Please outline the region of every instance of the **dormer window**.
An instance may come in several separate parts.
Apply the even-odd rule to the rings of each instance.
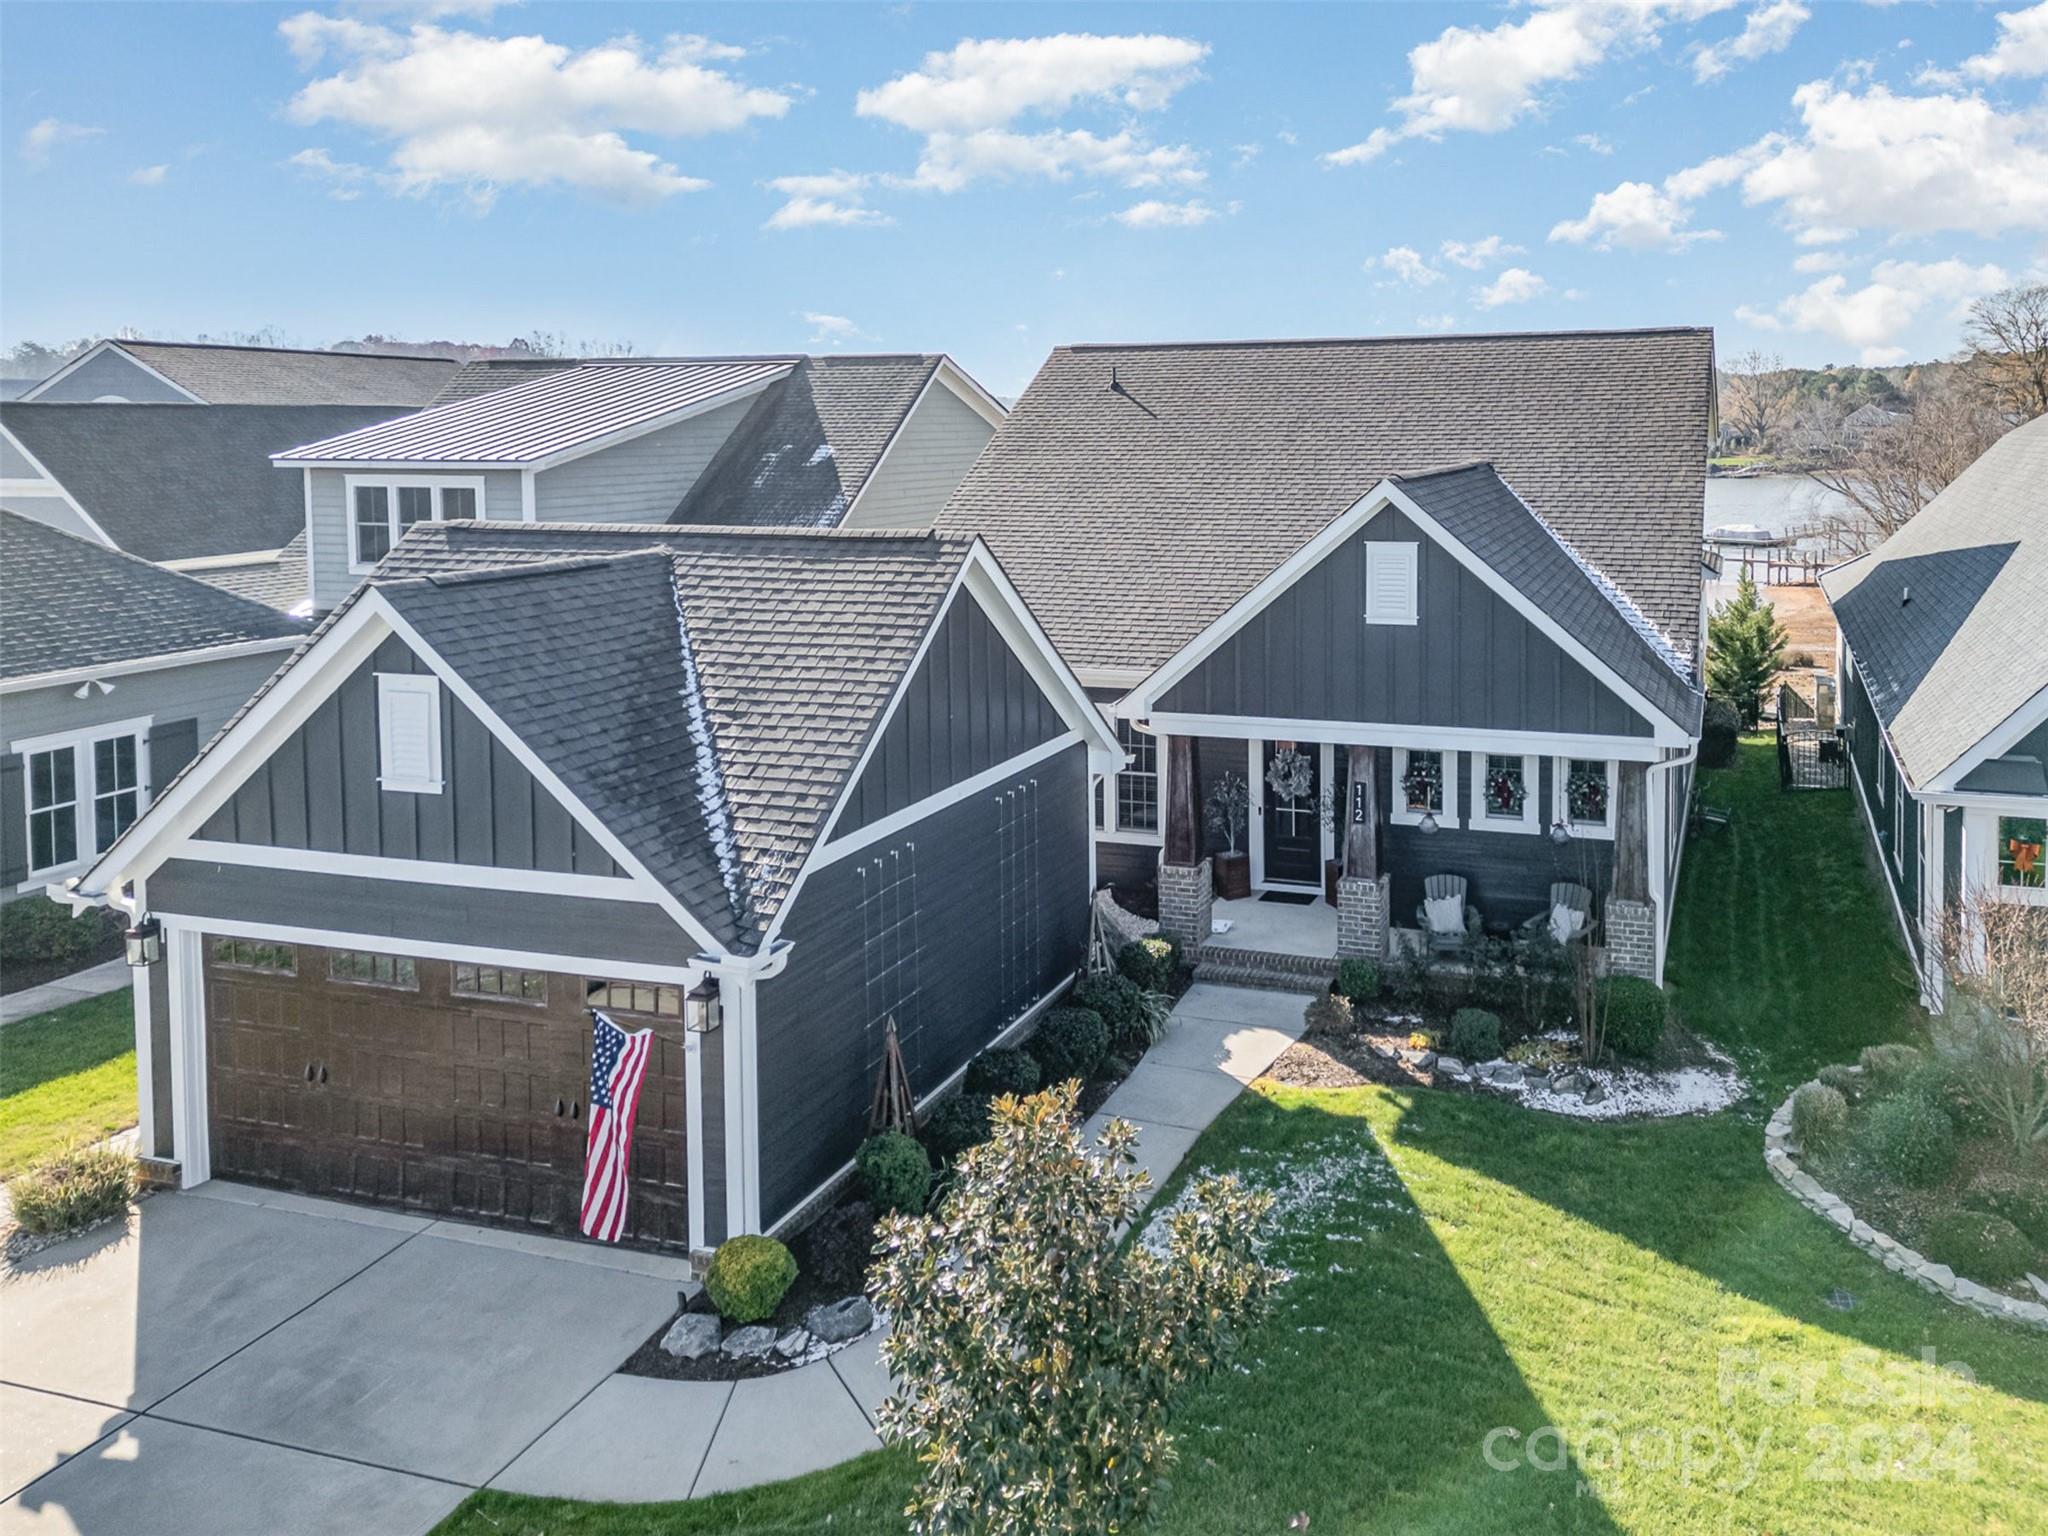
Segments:
[[[1419,545],[1414,543],[1367,542],[1366,547],[1366,623],[1376,625],[1416,625],[1419,619],[1418,586]]]
[[[345,478],[350,511],[351,571],[359,575],[373,568],[389,551],[408,528],[419,522],[478,518],[482,504],[481,479],[434,477],[381,478],[351,475]]]
[[[380,784],[384,791],[439,794],[443,787],[439,680],[431,675],[378,673],[377,677]]]

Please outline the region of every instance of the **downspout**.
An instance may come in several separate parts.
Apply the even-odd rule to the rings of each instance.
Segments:
[[[1671,910],[1675,905],[1675,890],[1667,888],[1663,893],[1666,911],[1660,914],[1655,928],[1655,977],[1661,986],[1664,973]],[[1646,783],[1650,774],[1678,769],[1696,761],[1701,745],[1696,738],[1691,746],[1677,756],[1650,764],[1645,773]],[[1665,880],[1669,881],[1668,847],[1663,849]],[[1668,810],[1664,835],[1668,839]]]

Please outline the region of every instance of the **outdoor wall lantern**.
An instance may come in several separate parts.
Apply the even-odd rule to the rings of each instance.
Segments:
[[[688,1032],[702,1035],[714,1032],[721,1027],[721,989],[716,979],[708,975],[685,994],[685,1027]]]
[[[1426,834],[1434,833],[1439,830],[1439,822],[1433,813],[1425,811],[1417,824],[1418,830]]]
[[[1564,821],[1560,820],[1553,822],[1549,830],[1549,837],[1553,843],[1561,846],[1572,840],[1572,833]]]
[[[153,917],[145,917],[124,931],[126,958],[128,966],[140,969],[157,964],[163,958],[163,932],[161,922]]]

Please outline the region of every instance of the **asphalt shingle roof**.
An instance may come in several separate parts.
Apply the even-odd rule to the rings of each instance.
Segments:
[[[2008,433],[1877,550],[1823,575],[1822,585],[1909,783],[1920,788],[1938,777],[2048,687],[2048,624],[2043,624],[2042,593],[2048,590],[2048,418],[2041,417]]]
[[[942,359],[935,354],[804,359],[786,378],[763,392],[677,507],[672,522],[811,528],[838,526]]]
[[[283,612],[303,607],[310,613],[310,595],[305,533],[303,529],[271,561],[191,571],[191,575],[209,585],[261,603]]]
[[[210,405],[366,405],[413,409],[428,403],[461,365],[450,359],[275,348],[124,340],[115,345]]]
[[[273,468],[269,455],[296,442],[385,419],[390,410],[379,406],[221,406],[87,404],[10,402],[0,405],[0,423],[32,453],[120,548],[149,560],[168,560],[281,548],[306,526],[302,475]]]
[[[433,407],[490,394],[549,374],[561,372],[579,366],[578,360],[570,358],[513,357],[475,360],[462,365],[425,404]]]
[[[1070,663],[1085,667],[1156,667],[1383,478],[1478,460],[1489,461],[1539,516],[1621,589],[1683,656],[1698,647],[1705,455],[1713,404],[1712,334],[1703,328],[1660,331],[1060,348],[1053,352],[939,518],[941,532],[984,535]]]
[[[0,512],[0,564],[6,571],[4,600],[0,600],[0,676],[12,679],[224,645],[304,634],[307,626],[280,613],[187,576],[12,513]]]

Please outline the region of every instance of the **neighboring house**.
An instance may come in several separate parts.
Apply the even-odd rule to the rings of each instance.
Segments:
[[[304,470],[311,596],[315,612],[334,608],[413,523],[447,520],[706,524],[814,528],[926,527],[1002,421],[1003,409],[946,356],[605,360],[557,370],[378,425],[315,440],[274,456],[278,466]]]
[[[2048,419],[2037,419],[2008,433],[1877,550],[1827,572],[1821,580],[1838,625],[1842,717],[1855,789],[1930,1006],[1941,1001],[1939,946],[1944,918],[1972,893],[2048,906],[2048,624],[2043,623],[2040,595],[2048,583]]]
[[[461,368],[451,359],[250,346],[109,339],[98,343],[23,393],[22,399],[51,402],[210,405],[360,405],[412,410],[427,405]]]
[[[425,404],[431,408],[491,393],[544,376],[580,366],[580,360],[570,358],[524,356],[474,360],[461,366]]]
[[[1097,811],[1103,878],[1158,887],[1162,922],[1192,944],[1210,938],[1212,859],[1230,840],[1203,812],[1223,774],[1243,775],[1253,798],[1246,840],[1255,890],[1308,896],[1338,883],[1338,951],[1384,955],[1391,926],[1410,923],[1430,875],[1463,876],[1480,921],[1499,932],[1547,911],[1553,882],[1579,880],[1607,893],[1604,940],[1617,966],[1660,978],[1699,729],[1705,448],[1715,438],[1712,333],[1686,329],[1633,332],[1068,348],[1055,350],[939,518],[941,531],[984,535],[1093,695],[1115,714],[1132,763],[1105,786]]]
[[[951,1083],[980,1048],[1026,1026],[1077,970],[1088,934],[1090,778],[1121,764],[1114,736],[980,542],[923,533],[616,527],[488,522],[415,527],[127,835],[77,883],[73,899],[117,904],[162,924],[167,960],[137,974],[142,1148],[175,1161],[188,1186],[218,1174],[562,1234],[576,1231],[594,1007],[656,1037],[635,1140],[629,1240],[701,1252],[728,1234],[781,1227],[845,1170],[863,1134],[890,1021],[920,1101]]]
[[[72,874],[109,846],[304,636],[305,628],[274,611],[159,566],[16,515],[0,511],[0,564],[6,570],[6,602],[0,606],[0,904]]]

